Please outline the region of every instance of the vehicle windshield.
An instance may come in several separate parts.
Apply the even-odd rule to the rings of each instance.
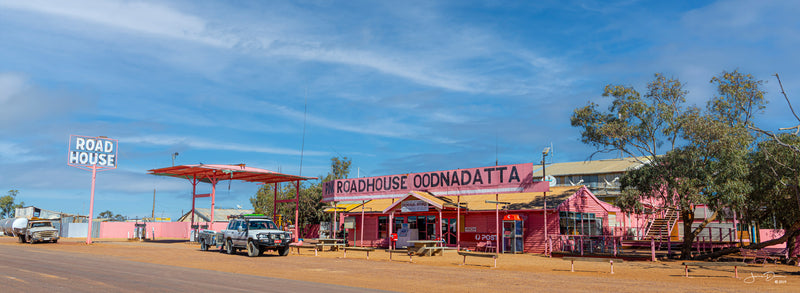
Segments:
[[[250,221],[249,224],[248,228],[253,230],[266,229],[277,229],[277,227],[273,222],[269,221]]]
[[[51,223],[47,222],[34,222],[36,223],[31,223],[31,228],[42,227],[51,227]]]

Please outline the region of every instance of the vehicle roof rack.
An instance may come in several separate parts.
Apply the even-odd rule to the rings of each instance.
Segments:
[[[242,214],[238,215],[232,215],[228,216],[229,219],[233,218],[242,219],[263,219],[272,220],[272,218],[263,214]]]

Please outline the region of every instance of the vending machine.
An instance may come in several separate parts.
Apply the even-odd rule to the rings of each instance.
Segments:
[[[509,214],[504,216],[503,221],[503,253],[523,253],[524,247],[524,240],[523,236],[524,228],[524,222],[518,214]]]

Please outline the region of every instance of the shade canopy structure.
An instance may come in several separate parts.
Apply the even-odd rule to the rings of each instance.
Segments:
[[[299,187],[301,181],[317,179],[316,177],[306,177],[302,176],[285,174],[264,169],[249,167],[244,164],[229,165],[219,164],[196,164],[192,165],[182,165],[148,170],[149,174],[181,178],[189,180],[193,187],[192,202],[192,217],[191,224],[194,230],[194,221],[195,199],[202,197],[211,197],[211,219],[214,218],[215,197],[216,185],[219,181],[228,180],[238,180],[257,183],[268,184],[275,184],[275,204],[291,202],[295,203],[295,235],[299,235],[298,225],[299,217]],[[296,195],[294,199],[282,200],[277,200],[277,196],[278,184],[283,182],[290,182],[295,184],[296,190]],[[200,182],[210,183],[212,186],[212,192],[208,194],[196,194],[196,185]],[[274,206],[273,209],[273,217],[278,208]]]
[[[183,165],[149,170],[149,173],[154,175],[176,177],[188,179],[196,178],[202,182],[210,183],[214,180],[240,180],[250,182],[264,183],[264,184],[307,180],[318,179],[315,177],[306,177],[294,175],[284,174],[264,169],[249,167],[244,164],[229,165],[215,164],[197,164],[193,165]]]

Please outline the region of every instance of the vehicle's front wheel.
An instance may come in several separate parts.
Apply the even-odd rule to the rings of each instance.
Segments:
[[[231,239],[228,239],[225,244],[225,250],[227,254],[234,254],[235,252],[235,248],[234,250],[233,245]]]
[[[248,241],[247,248],[248,252],[248,256],[252,257],[259,256],[261,253],[260,248],[257,244],[252,241]]]
[[[288,256],[289,252],[290,252],[290,248],[288,247],[279,247],[277,251],[278,251],[279,255],[284,256]]]

